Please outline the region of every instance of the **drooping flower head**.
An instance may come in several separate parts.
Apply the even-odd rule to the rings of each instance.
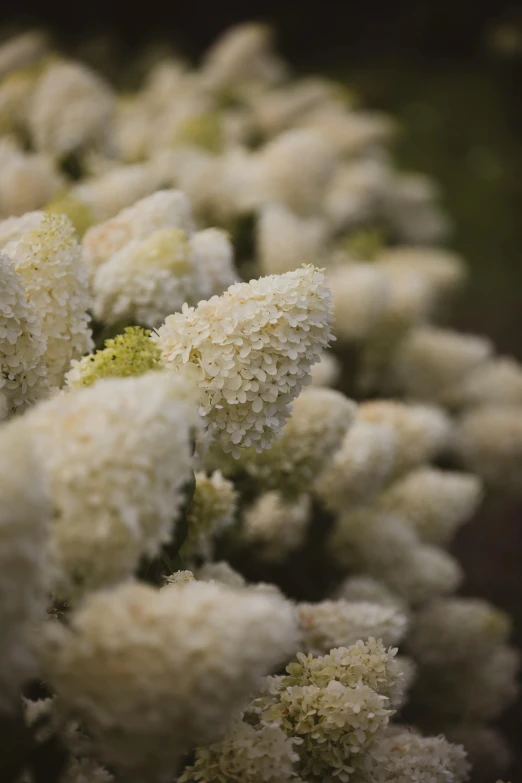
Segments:
[[[330,339],[331,297],[321,271],[309,266],[280,276],[271,276],[233,285],[221,296],[200,302],[197,308],[185,306],[182,312],[171,315],[153,337],[157,340],[165,366],[172,370],[190,364],[198,381],[202,402],[201,411],[207,418],[212,433],[218,436],[225,451],[239,455],[239,446],[253,447],[258,451],[269,448],[275,434],[280,434],[284,423],[290,414],[290,405],[309,378],[311,365],[315,363]]]

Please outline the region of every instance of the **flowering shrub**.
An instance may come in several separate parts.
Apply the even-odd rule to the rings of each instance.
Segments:
[[[172,57],[153,64],[139,89],[123,96],[83,63],[51,54],[40,34],[23,35],[0,46],[0,727],[2,783],[458,783],[504,774],[510,751],[493,723],[515,696],[519,653],[510,645],[511,618],[481,599],[457,595],[464,572],[447,547],[490,490],[516,490],[522,465],[522,369],[515,360],[498,356],[487,337],[458,334],[438,322],[467,277],[465,261],[442,247],[449,225],[432,182],[394,169],[385,150],[396,126],[388,117],[354,108],[343,86],[316,77],[289,83],[288,69],[274,51],[269,29],[253,22],[230,30],[208,52],[198,70]]]

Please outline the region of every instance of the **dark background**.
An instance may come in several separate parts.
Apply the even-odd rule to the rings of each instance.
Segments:
[[[426,0],[363,0],[356,3],[327,0],[280,2],[273,0],[192,0],[185,3],[123,0],[32,0],[0,0],[0,26],[18,22],[48,26],[64,46],[76,47],[80,42],[85,55],[107,50],[107,64],[117,72],[148,42],[161,38],[195,60],[223,29],[240,21],[257,19],[271,23],[277,30],[279,48],[299,72],[319,70],[345,80],[359,95],[362,105],[391,111],[403,124],[395,152],[398,166],[428,173],[441,183],[447,208],[456,224],[451,244],[466,256],[473,274],[467,294],[454,312],[453,324],[459,328],[493,336],[500,352],[522,357],[522,3],[508,3],[501,0]],[[516,622],[515,642],[522,644],[522,501],[490,496],[476,520],[460,533],[454,549],[467,570],[466,592],[486,597],[510,611]],[[502,721],[518,759],[507,781],[522,783],[522,705],[520,701]],[[103,35],[113,40],[108,51]]]

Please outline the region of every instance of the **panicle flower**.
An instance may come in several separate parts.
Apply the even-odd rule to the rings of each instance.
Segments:
[[[159,351],[156,345],[150,339],[150,332],[140,327],[134,326],[125,328],[124,333],[107,340],[104,348],[85,356],[79,360],[74,360],[69,371],[66,375],[66,384],[69,388],[74,389],[90,386],[100,379],[111,377],[121,377],[140,376],[150,371],[162,369]]]
[[[443,737],[423,737],[405,728],[397,726],[392,728],[387,735],[378,741],[366,775],[361,776],[363,780],[374,783],[412,783],[412,781],[423,781],[423,783],[463,783],[468,779],[470,768],[464,748],[460,745],[453,745]]]
[[[112,120],[114,105],[113,93],[105,82],[85,65],[73,62],[56,62],[47,68],[38,81],[29,111],[29,125],[36,148],[61,158],[88,146],[101,146],[107,143],[106,136]]]
[[[70,190],[71,197],[83,204],[89,209],[93,217],[93,221],[107,221],[117,215],[121,211],[132,206],[139,200],[149,196],[162,186],[164,180],[151,162],[133,164],[113,165],[101,171],[95,172],[91,176],[76,183]],[[109,250],[108,255],[115,251]]]
[[[314,491],[330,510],[341,511],[347,507],[369,502],[377,495],[391,475],[395,465],[395,458],[398,438],[390,423],[364,420],[360,415],[360,408],[353,424],[346,433],[339,448],[325,466],[314,483]]]
[[[450,441],[451,423],[446,413],[436,406],[416,404],[411,404],[390,400],[377,400],[363,403],[358,407],[359,416],[365,421],[389,425],[393,428],[396,438],[396,448],[394,468],[394,473],[398,475],[432,459],[447,447]]]
[[[94,216],[92,210],[89,205],[69,194],[59,195],[54,199],[45,204],[44,211],[53,214],[63,214],[70,220],[76,232],[79,239],[81,239],[87,230],[94,222]]]
[[[155,232],[165,228],[180,229],[190,234],[192,228],[192,216],[189,201],[181,191],[173,190],[160,190],[140,200],[128,207],[112,218],[88,229],[83,239],[83,245],[86,262],[92,273],[131,240],[143,240]]]
[[[34,436],[34,447],[49,479],[54,514],[51,532],[51,548],[56,564],[54,592],[60,597],[73,598],[83,591],[119,581],[132,575],[142,556],[155,556],[162,544],[171,539],[177,515],[184,498],[183,487],[192,469],[191,431],[197,426],[197,414],[192,402],[193,386],[183,375],[150,373],[138,378],[119,378],[103,380],[91,387],[56,397],[38,406],[28,415],[27,422]]]
[[[63,179],[56,169],[51,159],[43,155],[27,153],[0,142],[0,217],[18,216],[30,211],[42,208],[57,192],[63,185]]]
[[[445,471],[426,466],[414,470],[399,479],[385,491],[379,499],[379,505],[383,508],[407,518],[424,543],[443,545],[448,543],[459,527],[471,518],[479,505],[482,495],[481,481],[475,475],[450,471]]]
[[[46,48],[46,40],[44,35],[40,31],[32,30],[13,37],[1,44],[0,51],[0,78],[4,78],[8,73],[32,64],[39,60],[45,54]]]
[[[387,278],[372,263],[350,263],[334,266],[327,274],[332,291],[334,307],[335,323],[334,331],[338,338],[344,341],[360,341],[365,339],[378,322],[386,306],[389,294]]]
[[[278,488],[292,494],[298,494],[307,490],[316,477],[339,447],[343,437],[351,425],[355,415],[356,405],[340,392],[326,388],[312,387],[302,391],[293,404],[291,414],[282,434],[270,449],[259,454],[252,448],[242,452],[238,467],[263,488]]]
[[[379,266],[389,270],[396,269],[423,275],[428,279],[434,290],[436,300],[444,303],[447,297],[460,288],[467,278],[467,270],[464,262],[459,255],[446,249],[408,245],[387,248],[379,253],[376,261]]]
[[[412,331],[399,347],[394,361],[394,372],[401,387],[412,398],[445,402],[445,393],[483,363],[490,357],[492,350],[492,343],[484,338],[430,326],[426,326]]]
[[[179,783],[260,783],[289,783],[293,780],[299,783],[296,778],[295,763],[300,759],[294,749],[295,739],[289,738],[276,724],[262,724],[253,727],[240,718],[232,720],[225,736],[219,741],[209,746],[196,748],[194,763],[186,768],[179,779]]]
[[[522,367],[516,360],[505,357],[495,357],[481,363],[478,367],[467,374],[448,394],[448,399],[451,404],[457,407],[474,405],[493,404],[522,405]]]
[[[360,601],[380,604],[382,606],[394,608],[403,613],[407,611],[406,603],[383,583],[371,577],[363,575],[347,577],[336,590],[335,597],[349,601]]]
[[[93,313],[98,320],[110,325],[120,322],[135,322],[150,328],[158,327],[170,313],[180,310],[185,301],[194,302],[198,295],[198,276],[185,230],[174,228],[163,228],[142,239],[130,240],[103,264],[97,268],[93,278]]]
[[[0,390],[4,404],[0,414],[0,420],[34,402],[48,392],[47,369],[45,361],[46,341],[42,338],[40,318],[27,301],[22,279],[15,270],[13,261],[0,251],[0,275],[2,282],[0,293]]]
[[[311,372],[312,385],[320,387],[334,387],[338,381],[341,371],[341,365],[339,361],[331,351],[325,350],[322,353],[318,362],[312,367]]]
[[[304,263],[321,264],[324,256],[328,230],[324,219],[316,216],[308,217],[301,217],[293,213],[289,208],[282,204],[270,202],[260,210],[256,228],[256,241],[260,267],[264,274],[281,274],[295,269]]]
[[[195,266],[198,271],[198,298],[205,299],[221,294],[231,285],[240,280],[234,265],[234,257],[233,248],[229,236],[225,231],[214,228],[208,228],[194,233],[190,238],[189,242]]]
[[[454,451],[465,467],[483,478],[486,483],[518,492],[522,454],[522,405],[507,405],[485,404],[469,411],[464,414],[458,425],[454,441]]]
[[[38,675],[38,669],[32,653],[29,631],[32,623],[44,619],[47,600],[47,566],[46,549],[51,512],[46,481],[43,472],[34,457],[33,444],[23,419],[0,427],[0,568],[0,634],[2,641],[0,648],[0,712],[7,713],[16,708],[19,696],[18,689],[28,679]]]
[[[219,438],[224,450],[239,457],[239,446],[252,446],[257,450],[269,448],[290,414],[290,404],[309,380],[310,366],[315,363],[330,338],[331,309],[330,296],[323,273],[310,266],[279,276],[271,276],[233,285],[221,296],[200,302],[197,308],[184,306],[182,313],[171,314],[156,335],[166,369],[176,369],[188,363],[198,381],[202,400],[201,412],[207,419],[211,432]]]
[[[41,320],[41,336],[46,344],[45,359],[49,384],[53,386],[61,386],[66,372],[72,360],[90,351],[92,343],[88,311],[90,300],[86,271],[72,225],[64,215],[47,215],[43,213],[29,213],[21,218],[5,221],[4,232],[10,239],[5,246],[5,252],[13,261],[15,270],[23,282],[27,300]]]
[[[310,499],[308,495],[302,495],[292,499],[286,498],[276,490],[272,490],[259,495],[249,507],[243,512],[241,531],[241,541],[253,547],[257,558],[270,562],[277,562],[283,560],[303,543],[306,535],[310,514]]]
[[[195,474],[195,491],[187,513],[188,533],[182,549],[182,554],[186,556],[199,555],[209,560],[212,556],[214,539],[226,530],[233,522],[238,498],[238,494],[232,482],[222,476],[221,471],[215,471],[210,475],[200,471]]]
[[[55,624],[46,628],[46,643],[41,652],[48,680],[55,690],[62,711],[81,720],[103,759],[118,769],[151,776],[174,772],[181,754],[195,744],[215,741],[223,733],[228,717],[234,710],[241,709],[261,678],[295,650],[296,632],[291,606],[281,599],[248,591],[231,590],[215,583],[191,582],[169,585],[159,591],[142,584],[127,584],[110,591],[91,594],[85,602],[72,616],[68,627]]]
[[[302,603],[297,605],[297,616],[303,639],[303,649],[318,655],[327,653],[333,648],[348,647],[360,640],[366,640],[371,637],[379,639],[387,646],[397,644],[403,637],[407,628],[408,621],[406,616],[395,608],[365,601],[348,601],[341,599],[312,603]]]

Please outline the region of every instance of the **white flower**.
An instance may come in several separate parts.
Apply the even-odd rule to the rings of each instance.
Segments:
[[[395,466],[395,458],[398,440],[394,429],[389,423],[376,421],[366,421],[357,415],[354,423],[347,432],[339,448],[325,466],[314,483],[314,491],[330,510],[342,511],[346,506],[369,502],[378,494],[391,475]]]
[[[335,321],[334,332],[341,340],[350,341],[358,341],[366,339],[379,320],[387,305],[389,290],[387,278],[371,263],[350,263],[336,266],[328,271],[328,278],[333,297]]]
[[[269,83],[278,82],[284,74],[284,66],[271,50],[272,34],[270,28],[262,24],[251,22],[233,26],[221,35],[211,48],[207,51],[203,65],[203,74],[210,87],[216,89],[239,84],[259,81]]]
[[[131,576],[138,566],[140,557],[156,555],[161,545],[171,538],[178,511],[184,499],[182,485],[189,477],[192,466],[191,445],[191,428],[196,425],[196,412],[190,400],[194,388],[185,378],[174,374],[151,373],[137,378],[119,378],[100,381],[94,386],[59,396],[37,407],[28,415],[27,422],[34,436],[35,449],[49,478],[54,513],[51,544],[57,568],[55,590],[58,595],[70,598],[86,589],[113,583]]]
[[[186,768],[179,779],[179,783],[214,783],[219,780],[233,783],[289,783],[293,780],[299,783],[296,779],[295,763],[300,759],[294,749],[295,740],[289,739],[278,726],[273,724],[262,724],[256,727],[252,726],[237,717],[230,724],[226,735],[220,741],[209,746],[197,748],[193,764]]]
[[[360,575],[347,577],[341,584],[336,591],[335,596],[346,601],[361,601],[374,603],[395,608],[404,613],[406,610],[406,603],[396,594],[392,591],[384,584],[369,576]]]
[[[452,538],[457,529],[471,518],[479,505],[482,495],[481,481],[475,475],[450,471],[444,471],[429,467],[421,467],[407,474],[387,489],[379,499],[379,505],[408,519],[423,542],[433,544],[444,545]]]
[[[461,288],[467,277],[467,270],[464,262],[460,256],[446,249],[406,245],[383,249],[375,260],[378,266],[390,270],[396,269],[423,275],[430,281],[437,299],[443,302],[450,295]]]
[[[26,153],[14,149],[4,157],[0,149],[0,216],[17,216],[33,210],[41,208],[51,200],[63,185],[63,179],[54,166],[52,160],[42,155]]]
[[[379,740],[374,750],[373,764],[371,758],[368,773],[362,780],[374,783],[410,783],[420,781],[424,783],[463,783],[468,779],[470,768],[464,749],[461,745],[452,745],[443,737],[422,737],[402,727],[393,727],[387,736]]]
[[[242,519],[241,540],[252,546],[257,556],[264,560],[275,562],[282,560],[304,542],[310,515],[310,499],[306,494],[294,499],[285,498],[279,491],[270,491],[260,495],[244,513]]]
[[[338,381],[341,371],[341,363],[331,351],[325,350],[320,356],[319,362],[314,365],[311,371],[312,385],[320,387],[334,387]]]
[[[0,252],[0,275],[2,282],[0,290],[0,389],[4,403],[4,410],[0,412],[0,420],[15,412],[24,406],[29,405],[48,392],[47,371],[45,360],[46,343],[41,334],[41,321],[27,301],[22,280],[15,270],[13,262],[5,254]]]
[[[95,593],[71,616],[69,626],[47,627],[47,643],[42,646],[46,674],[64,711],[80,719],[105,760],[118,768],[152,778],[162,772],[173,773],[179,756],[194,744],[214,741],[224,732],[229,714],[243,706],[263,676],[295,650],[296,630],[291,605],[275,597],[203,582],[169,585],[159,591],[142,584],[124,585],[113,591]]]
[[[184,555],[191,555],[198,554],[208,559],[212,556],[214,539],[233,523],[238,498],[238,494],[232,482],[222,476],[218,470],[208,476],[203,472],[198,472],[194,475],[196,480],[194,495],[187,512],[188,534],[182,550]]]
[[[45,54],[46,46],[46,41],[41,32],[35,30],[26,32],[11,38],[4,42],[0,48],[0,78],[4,77],[10,72],[26,66],[37,61]]]
[[[108,169],[86,179],[82,180],[71,188],[70,193],[71,197],[86,205],[96,221],[106,221],[115,216],[121,211],[134,205],[139,199],[144,199],[162,186],[163,180],[161,174],[150,162],[131,165],[111,165]],[[107,250],[108,255],[118,248]]]
[[[51,509],[49,504],[48,489],[42,472],[34,457],[33,443],[22,419],[0,428],[0,631],[2,641],[0,648],[0,710],[7,713],[16,705],[19,697],[18,689],[26,679],[37,676],[38,670],[32,654],[28,633],[32,623],[44,618],[47,601],[47,567],[46,548]]]
[[[494,357],[482,363],[468,374],[452,389],[447,394],[448,401],[452,404],[459,407],[473,405],[491,404],[522,405],[522,367],[515,359],[500,357]]]
[[[16,271],[23,281],[27,300],[41,321],[41,335],[46,343],[45,359],[49,383],[53,386],[61,386],[66,372],[72,360],[80,357],[91,350],[92,342],[87,309],[90,303],[86,270],[72,224],[64,215],[53,215],[42,213],[29,213],[21,218],[5,221],[4,235],[11,236],[4,249],[6,254],[12,259]]]
[[[113,115],[114,105],[112,92],[108,86],[98,75],[82,64],[70,62],[58,62],[49,66],[38,81],[29,111],[29,125],[36,147],[59,157],[66,155],[88,145],[100,145],[105,141],[109,131]]]
[[[159,326],[170,313],[181,310],[183,303],[196,300],[198,292],[198,275],[191,254],[187,235],[182,229],[165,228],[154,232],[144,239],[131,240],[96,269],[93,280],[94,305],[93,311],[96,318],[108,324],[124,321],[134,322],[152,328]]]
[[[384,207],[384,213],[399,240],[407,244],[422,245],[430,245],[440,243],[446,239],[451,226],[447,217],[437,203],[439,195],[437,188],[432,181],[423,175],[417,174],[401,174],[395,176],[393,184],[389,189]]]
[[[240,279],[234,265],[233,248],[227,232],[214,228],[210,228],[195,232],[190,238],[189,242],[195,265],[199,275],[198,290],[198,298],[203,299],[222,294],[231,285]]]
[[[252,446],[257,450],[269,448],[275,434],[280,434],[284,423],[290,414],[290,404],[308,381],[311,365],[315,363],[330,338],[331,307],[330,296],[322,273],[310,266],[279,276],[271,276],[233,285],[220,297],[213,297],[194,308],[185,305],[182,312],[169,316],[156,335],[165,367],[175,369],[187,364],[191,365],[197,378],[202,397],[201,413],[207,418],[211,431],[219,437],[224,449],[238,455],[240,446]]]
[[[395,608],[365,601],[348,601],[347,600],[325,601],[313,604],[303,603],[297,605],[297,615],[300,629],[302,633],[304,649],[315,654],[324,654],[337,647],[348,647],[360,640],[366,641],[369,637],[380,639],[385,646],[397,644],[405,634],[408,622],[406,616]]]
[[[83,239],[83,245],[86,262],[92,271],[105,262],[115,253],[131,240],[143,240],[156,231],[166,228],[174,228],[181,229],[188,233],[192,231],[192,216],[189,202],[184,194],[175,190],[160,190],[124,209],[112,219],[89,228]]]
[[[328,228],[324,219],[318,216],[300,217],[281,203],[269,203],[261,209],[257,222],[256,233],[257,250],[261,269],[266,274],[279,274],[296,269],[303,263],[321,264],[326,253],[326,243],[328,235]]]

